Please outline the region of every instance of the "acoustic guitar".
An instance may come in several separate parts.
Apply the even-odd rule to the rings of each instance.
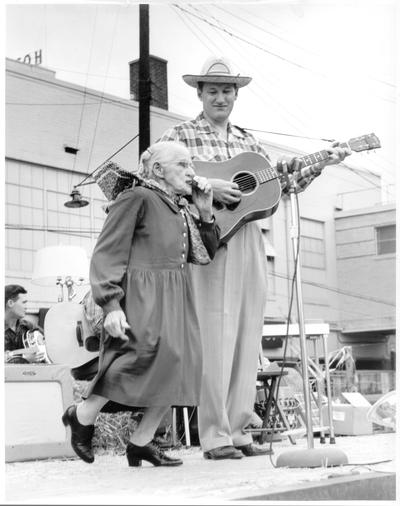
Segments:
[[[271,216],[277,210],[281,197],[281,187],[277,170],[262,155],[252,152],[244,152],[228,160],[220,162],[210,162],[194,160],[195,170],[198,175],[209,178],[218,178],[237,183],[242,194],[240,202],[228,205],[214,201],[214,213],[221,230],[221,242],[226,243],[246,223]],[[382,147],[376,134],[373,133],[352,139],[344,143],[340,143],[340,147],[349,147],[352,151],[359,152]],[[315,153],[300,157],[306,167],[325,160],[329,158],[329,154],[325,149]]]
[[[44,325],[44,331],[46,338],[47,353],[52,363],[68,365],[72,368],[80,367],[91,360],[100,356],[98,351],[90,351],[88,344],[92,333],[85,318],[83,305],[72,301],[58,303],[51,307],[46,314]]]

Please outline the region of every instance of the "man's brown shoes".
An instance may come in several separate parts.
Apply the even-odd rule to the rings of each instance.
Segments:
[[[224,446],[222,447],[215,448],[208,451],[204,452],[204,458],[207,459],[217,460],[224,459],[239,459],[243,457],[243,453],[239,451],[232,446]]]
[[[258,448],[252,444],[250,442],[249,444],[240,446],[237,446],[236,449],[241,451],[246,457],[257,456],[265,455],[269,454],[273,454],[272,450],[268,448]]]

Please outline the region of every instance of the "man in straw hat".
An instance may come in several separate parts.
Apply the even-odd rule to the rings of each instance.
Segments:
[[[269,450],[253,445],[251,434],[242,430],[251,422],[254,405],[259,348],[262,332],[266,299],[266,259],[263,240],[259,224],[255,221],[243,225],[228,242],[219,248],[213,262],[199,270],[194,266],[192,270],[203,345],[203,372],[198,419],[200,443],[206,459],[238,458],[265,454]],[[235,73],[230,62],[225,58],[211,57],[206,61],[199,75],[184,75],[183,79],[188,85],[197,89],[197,94],[203,106],[203,110],[195,119],[181,123],[165,132],[160,140],[173,140],[186,144],[194,160],[219,162],[224,161],[244,152],[257,152],[269,160],[269,156],[259,141],[250,133],[232,124],[229,119],[240,88],[249,84],[252,78]],[[277,167],[279,173],[293,172],[298,175],[298,185],[304,189],[326,164],[340,163],[350,151],[336,147],[336,143],[326,150],[330,154],[328,162],[321,162],[307,178],[300,175],[301,161],[296,158],[290,161],[278,160]],[[237,203],[242,199],[238,184],[219,178],[217,172],[214,178],[209,179],[215,200],[227,204]],[[281,185],[284,192],[288,190],[282,177]]]

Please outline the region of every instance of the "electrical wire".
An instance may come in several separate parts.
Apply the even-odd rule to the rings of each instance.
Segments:
[[[86,74],[83,97],[83,101],[78,127],[76,141],[76,146],[79,146],[81,131],[83,122],[83,118],[85,107],[87,90],[88,74]],[[95,15],[92,30],[91,39],[91,43],[89,52],[88,69],[90,66],[90,62],[91,62],[94,44],[94,33],[96,26],[97,19],[98,13],[98,8],[96,5]],[[77,159],[77,156],[74,156],[73,166],[72,171],[73,173],[75,170],[76,163]]]
[[[263,87],[256,82],[253,82],[252,88],[249,88],[248,92],[255,96],[260,101],[265,104],[269,111],[273,108],[275,108],[281,116],[286,118],[287,123],[288,123],[300,133],[308,128],[302,118],[307,118],[307,112],[302,109],[300,103],[296,103],[295,106],[299,111],[298,115],[294,114],[292,109],[286,106],[285,103],[277,99],[277,96],[267,91],[271,88],[277,87],[271,81],[274,77],[273,75],[265,73],[260,68],[260,64],[257,68],[251,63],[251,59],[249,64],[248,53],[244,54],[242,53],[243,45],[240,41],[233,39],[229,41],[229,45],[232,51],[235,44],[234,52],[236,56],[241,55],[246,64],[254,68],[256,74],[261,72],[264,77],[264,82],[270,83],[269,85]],[[213,26],[212,29],[215,32],[214,39],[215,44],[215,37],[218,36],[223,37],[220,34],[220,30]],[[216,20],[220,27],[222,26],[220,21]],[[299,123],[297,127],[295,127],[295,122]],[[267,96],[270,101],[265,101]],[[222,42],[226,43],[225,38]],[[207,16],[206,12],[203,16]]]
[[[11,75],[13,74],[19,77],[17,79],[25,80],[29,82],[35,81],[42,82],[49,86],[52,86],[65,89],[65,88],[70,89],[72,88],[67,85],[74,83],[68,83],[66,84],[56,80],[49,81],[48,79],[41,78],[37,76],[31,77],[19,72],[16,72],[12,70],[8,70],[7,73]],[[108,98],[104,99],[104,94],[100,99],[104,104],[109,103],[124,108],[129,107],[132,101],[128,101],[122,97]],[[92,90],[86,89],[87,94],[98,97],[98,93],[96,90]],[[30,104],[14,102],[13,103],[9,103],[9,105],[28,105]],[[64,103],[57,103],[53,104],[59,106],[70,105]],[[47,105],[44,103],[35,103],[35,105]],[[75,91],[73,87],[72,89]]]
[[[307,53],[313,56],[320,58],[324,58],[324,55],[319,54],[309,49],[299,45],[288,39],[280,36],[247,20],[242,16],[238,16],[232,12],[225,9],[219,5],[214,4],[214,8],[216,8],[234,17],[242,22],[267,34],[274,38],[275,38]],[[390,87],[395,88],[394,84],[374,77],[365,75],[370,79]]]
[[[291,116],[295,121],[299,121],[298,117],[294,116],[290,109],[288,109],[285,105],[278,101],[277,101],[276,97],[270,96],[270,103],[268,104],[265,100],[265,95],[269,94],[256,83],[257,89],[260,89],[260,93],[257,93],[254,88],[254,86],[250,89],[250,93],[254,95],[269,107],[269,108],[279,106],[280,109],[279,114],[282,115]],[[183,15],[188,21],[190,20],[191,24],[196,27],[196,29],[202,33],[202,37],[201,41],[203,45],[209,49],[208,45],[204,44],[203,40],[208,40],[212,38],[214,46],[219,52],[224,53],[217,45],[215,39],[221,36],[219,31],[215,27],[211,27],[214,32],[213,38],[205,34],[195,22],[187,15],[184,12]],[[306,126],[301,120],[301,125],[296,129],[303,132]],[[236,49],[235,51],[237,55],[241,52],[237,44],[236,45]],[[305,110],[298,116],[302,118],[306,117]],[[293,120],[287,119],[288,123],[293,126]],[[234,39],[230,44],[232,47],[232,43],[237,43]],[[243,58],[248,61],[247,55]],[[179,12],[175,10],[179,16]],[[178,17],[182,19],[182,15]],[[222,42],[226,42],[224,38]]]
[[[285,366],[287,349],[289,338],[289,327],[291,320],[291,315],[294,296],[294,290],[297,273],[297,269],[299,264],[300,246],[300,215],[299,211],[297,193],[295,193],[295,197],[297,209],[297,237],[296,252],[294,262],[294,270],[291,282],[291,287],[288,311],[286,322],[286,335],[284,341],[283,357],[281,363],[280,374],[277,381],[275,393],[275,402],[279,403],[279,390],[283,371]],[[278,467],[272,458],[272,450],[274,429],[277,422],[277,416],[275,415],[272,426],[269,450],[270,448],[269,459],[271,464],[274,468]]]
[[[4,103],[7,105],[20,106],[41,106],[39,107],[48,106],[80,106],[97,105],[101,102],[99,101],[95,101],[97,102],[93,102],[61,103],[43,103],[45,102],[39,103],[17,102],[8,102]],[[112,103],[110,100],[108,103]]]
[[[334,142],[334,139],[321,138],[315,137],[306,136],[291,134],[273,131],[269,131],[244,127],[243,128],[247,131],[252,131],[271,134],[291,137],[298,138],[313,140],[323,141],[330,142]]]
[[[318,72],[313,71],[313,70],[295,62],[283,57],[278,54],[268,50],[257,44],[253,43],[249,41],[243,37],[237,35],[225,28],[223,28],[195,13],[188,10],[177,4],[172,4],[177,8],[183,11],[192,16],[196,17],[206,23],[224,32],[230,36],[242,41],[258,49],[298,68],[319,74]]]
[[[354,292],[333,287],[325,284],[313,281],[309,281],[302,279],[303,284],[317,287],[321,289],[336,293],[340,295],[344,295],[352,297],[359,300],[364,300],[390,306],[395,308],[395,303],[375,297],[369,296]],[[33,226],[17,224],[5,224],[5,229],[16,230],[47,231],[57,233],[66,233],[70,232],[74,234],[98,234],[101,230],[91,229],[72,229],[68,227],[49,227]],[[291,277],[284,273],[273,271],[270,275],[277,278],[288,280],[289,279],[293,279],[294,273]],[[368,313],[359,313],[362,316],[368,316]],[[353,321],[353,319],[348,320],[342,320],[345,321]],[[349,311],[350,313],[354,313],[354,311]],[[279,294],[283,296],[287,294]]]
[[[375,297],[365,296],[350,291],[338,289],[324,284],[312,281],[308,281],[302,280],[303,283],[337,293],[341,295],[346,295],[370,301],[371,302],[375,302],[391,306],[395,306],[396,304],[391,302],[376,298]],[[289,279],[287,275],[278,273],[273,273],[276,277],[285,279]]]
[[[227,10],[222,7],[215,4],[214,7],[231,16],[239,20],[243,23],[250,25],[253,28],[255,28],[268,35],[292,46],[303,51],[304,51],[313,56],[321,56],[316,53],[285,38],[278,35],[247,20],[242,16],[237,15],[232,12]]]
[[[317,138],[303,136],[299,135],[298,136],[294,135],[291,136],[294,137],[304,138],[311,139],[315,139]],[[268,131],[268,132],[265,133],[272,133],[272,134],[276,133],[279,135],[287,135],[289,136],[291,134],[286,134]],[[213,17],[214,20],[218,23],[219,23],[219,28],[221,25],[221,23],[217,18]],[[201,11],[193,6],[192,7],[193,9],[201,13]],[[213,28],[216,30],[218,30],[218,26],[217,28],[213,23]],[[301,114],[301,117],[306,117],[306,114],[302,113],[304,114]],[[322,139],[325,140],[331,141],[330,139]],[[254,93],[254,91],[252,88],[251,92]],[[265,95],[265,91],[264,90],[263,95]],[[257,131],[261,131],[263,130],[259,130]],[[370,182],[369,180],[366,181]],[[253,129],[248,129],[251,130]],[[364,176],[359,176],[362,177]]]
[[[94,234],[99,234],[101,231],[101,229],[95,230],[97,229],[76,229],[68,227],[58,227],[46,226],[42,227],[40,226],[18,225],[10,224],[6,224],[4,229],[11,230],[17,230],[34,231],[38,232],[41,231],[45,231],[53,233],[58,233],[68,235],[75,235],[86,236]]]
[[[134,140],[138,137],[139,137],[139,133],[133,137],[129,140],[121,147],[106,159],[89,174],[87,174],[81,182],[74,186],[76,187],[83,186],[85,181],[90,177],[104,164],[112,158],[121,151]],[[84,184],[92,184],[96,181],[92,181]]]
[[[91,146],[88,163],[88,168],[90,165],[94,149],[95,141],[99,122],[100,114],[102,108],[103,102],[103,98],[105,93],[105,89],[107,78],[108,73],[111,61],[111,57],[114,45],[116,30],[122,7],[122,3],[119,7],[118,12],[115,16],[114,24],[112,33],[111,46],[109,51],[107,64],[106,71],[106,76],[104,80],[103,87],[102,95],[100,100],[100,104],[98,109],[97,114]]]
[[[386,459],[384,460],[372,462],[360,463],[352,463],[342,464],[342,466],[349,466],[362,467],[384,463],[393,462],[393,459]]]
[[[193,21],[188,19],[186,21],[183,15],[176,9],[174,5],[172,5],[176,13],[179,17],[183,23],[188,29],[191,34],[195,36],[200,43],[205,47],[206,47],[208,51],[212,52],[212,48],[206,42],[208,39],[208,37],[204,36],[204,32],[203,32],[195,25]],[[188,26],[190,21],[192,22],[192,26],[203,35],[203,37],[199,36],[193,29]]]
[[[57,70],[63,72],[70,73],[74,74],[87,75],[91,77],[95,77],[111,79],[119,80],[127,82],[129,82],[129,78],[122,77],[110,75],[95,73],[89,73],[65,68],[52,65],[51,64],[51,69]]]
[[[260,61],[256,67],[254,60],[249,59],[248,52],[242,56],[246,65],[252,67],[255,75],[263,76],[263,83],[268,85],[261,86],[258,81],[254,81],[248,91],[264,103],[265,103],[269,111],[274,108],[278,109],[281,116],[286,117],[287,122],[300,133],[308,129],[305,119],[309,116],[308,111],[303,108],[300,101],[296,101],[291,107],[286,106],[286,101],[278,100],[279,93],[270,93],[269,90],[278,88],[280,91],[285,82],[282,84],[279,76],[265,71],[265,65],[260,65]],[[243,43],[234,39],[229,42],[230,46],[236,43],[235,56],[242,54]],[[222,22],[214,18],[220,27],[222,26]],[[208,13],[204,13],[204,16],[207,17]],[[268,118],[268,112],[264,115]],[[266,96],[270,100],[266,101]],[[293,125],[298,124],[297,128]],[[213,30],[218,33],[217,29]],[[297,113],[294,110],[296,107]]]
[[[70,103],[40,103],[6,102],[7,105],[20,106],[76,106],[97,105],[101,103],[105,104],[108,103],[119,106],[123,106],[126,104],[122,104],[116,101],[109,100],[102,97],[100,101],[92,102]],[[286,136],[296,138],[301,138],[315,140],[319,140],[331,142],[331,139],[319,138],[312,137],[286,133],[273,131],[266,131],[266,130],[247,128],[246,126],[246,130],[272,134],[277,135]],[[349,167],[349,169],[358,174],[362,178],[371,183],[371,181],[359,174],[356,170]],[[20,73],[20,78],[30,80],[32,80],[21,74]],[[35,79],[43,81],[49,84],[45,79],[36,78]],[[85,86],[84,91],[85,97],[87,94],[87,89]],[[375,174],[371,171],[365,169],[373,175]],[[374,185],[379,189],[379,185]]]
[[[219,21],[219,26],[205,18],[204,15],[202,16],[194,12],[191,12],[178,6],[181,10],[185,10],[187,13],[200,19],[204,22],[219,29],[223,31],[232,37],[236,38],[254,47],[286,62],[297,67],[323,77],[325,78],[329,78],[329,76],[321,71],[317,71],[309,67],[307,67],[287,58],[285,58],[278,54],[268,50],[258,44],[253,43],[243,37],[233,33],[232,28],[227,29],[223,27],[221,21]],[[388,102],[393,103],[395,99],[388,99],[384,97],[377,95],[380,99]]]
[[[294,272],[292,277],[290,298],[287,319],[286,336],[283,352],[283,356],[280,369],[281,373],[278,378],[275,394],[275,403],[279,402],[279,391],[282,375],[285,365],[289,333],[289,323],[291,319],[291,314],[294,290],[294,285],[297,275],[297,268],[299,264],[300,244],[301,233],[300,230],[300,212],[297,192],[295,192],[295,199],[297,211],[297,233],[296,231],[297,240]],[[274,413],[273,422],[271,430],[269,459],[271,464],[274,468],[277,468],[276,462],[273,461],[272,455],[273,435],[275,430],[275,426],[277,422],[277,418],[278,412]],[[390,460],[384,460],[375,462],[355,464],[353,463],[344,465],[358,466],[379,464],[392,461]],[[306,418],[306,423],[312,424],[312,421]],[[268,424],[268,420],[264,420],[263,426]],[[308,384],[306,388],[311,388]],[[298,292],[296,297],[299,297]],[[303,386],[304,384],[304,377],[303,379]]]

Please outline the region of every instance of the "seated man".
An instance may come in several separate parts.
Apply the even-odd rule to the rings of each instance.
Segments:
[[[43,342],[43,332],[40,328],[24,318],[26,314],[27,292],[25,288],[19,285],[5,285],[5,306],[4,319],[5,327],[4,340],[5,362],[12,363],[32,363],[49,362]]]

